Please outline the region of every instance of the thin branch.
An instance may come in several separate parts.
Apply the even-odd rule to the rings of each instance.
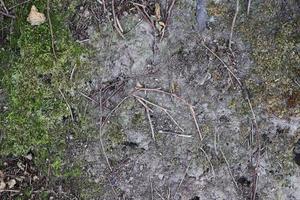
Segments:
[[[50,0],[47,0],[47,14],[49,26],[51,37],[51,39],[52,51],[55,59],[57,60],[57,57],[55,49],[54,36],[52,24],[50,16]]]
[[[232,39],[233,35],[234,28],[236,21],[239,10],[239,0],[236,0],[236,8],[232,23],[231,28],[230,36],[229,41],[228,48],[231,50]]]

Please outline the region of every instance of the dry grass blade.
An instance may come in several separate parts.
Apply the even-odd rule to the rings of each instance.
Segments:
[[[0,11],[0,14],[5,15],[3,16],[9,17],[13,19],[17,18],[15,17],[17,16],[11,15],[11,14]]]
[[[53,55],[55,59],[56,61],[57,59],[57,55],[55,49],[54,36],[52,24],[50,16],[50,0],[47,0],[47,15],[49,26],[51,37],[51,42]]]
[[[124,35],[123,34],[123,30],[117,17],[115,11],[115,2],[116,1],[112,0],[112,7],[113,19],[113,23],[115,28],[120,36],[124,39],[125,39]]]
[[[189,105],[189,108],[194,121],[194,123],[196,127],[200,140],[202,141],[203,139],[200,129],[196,116],[195,112],[192,106],[193,105]]]
[[[152,137],[155,142],[155,135],[153,125],[150,114],[149,110],[146,108],[146,113],[149,121],[151,132]]]
[[[112,109],[106,117],[103,123],[102,122],[102,126],[103,128],[108,121],[113,113],[127,100],[130,96],[127,96],[121,100],[113,109],[113,111]]]
[[[193,106],[184,99],[173,93],[168,92],[164,91],[159,88],[153,88],[155,89],[147,88],[136,88],[137,91],[154,92],[155,92],[168,95],[175,98],[180,101],[187,106],[188,106],[189,109],[193,118],[194,123],[196,127],[198,135],[199,135],[201,142],[203,139],[198,122],[196,116]]]
[[[229,173],[236,188],[237,189],[238,189],[238,185],[237,182],[236,182],[234,177],[230,169],[230,166],[228,161],[224,153],[221,148],[219,148],[223,158],[225,160]]]
[[[249,15],[250,11],[251,4],[251,0],[248,0],[247,11],[247,15]]]
[[[190,160],[185,170],[184,175],[181,180],[179,184],[176,188],[174,194],[173,199],[175,199],[177,192],[181,186],[187,174],[189,168],[191,164],[192,160]]]
[[[211,167],[213,175],[215,178],[215,173],[213,165],[207,154],[204,149],[200,147],[200,150],[203,152],[207,159]]]
[[[231,51],[232,40],[234,28],[236,21],[239,10],[239,0],[236,0],[236,8],[233,20],[232,22],[230,35],[228,47]]]
[[[179,124],[172,116],[173,115],[171,115],[169,110],[157,104],[151,102],[139,96],[135,95],[132,95],[136,98],[143,102],[147,103],[160,109],[168,115],[169,117],[178,128],[183,132],[184,132],[184,130]]]
[[[65,102],[69,110],[72,120],[75,121],[74,118],[73,114],[72,109],[66,98],[64,94],[61,90],[60,88],[59,91]]]

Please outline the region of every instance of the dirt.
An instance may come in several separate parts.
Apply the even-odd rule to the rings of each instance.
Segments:
[[[165,37],[160,41],[150,24],[142,18],[139,12],[120,17],[120,23],[125,31],[123,40],[109,23],[88,26],[88,38],[84,43],[95,51],[91,59],[92,73],[89,88],[82,91],[86,94],[96,91],[93,95],[94,100],[99,101],[109,94],[98,90],[112,83],[119,84],[110,92],[114,96],[105,102],[103,110],[89,102],[87,113],[93,119],[95,124],[105,122],[107,114],[116,108],[101,131],[98,124],[98,136],[90,141],[80,145],[86,148],[74,146],[71,155],[83,161],[84,170],[90,180],[102,186],[101,192],[89,193],[87,199],[180,199],[184,200],[201,199],[250,199],[253,189],[257,188],[255,199],[299,199],[299,167],[293,159],[293,149],[299,137],[299,116],[283,118],[272,115],[259,105],[252,108],[258,125],[256,129],[247,100],[248,95],[255,98],[255,94],[244,84],[242,88],[224,65],[208,49],[213,50],[243,84],[250,77],[255,66],[250,45],[238,31],[233,33],[232,51],[228,49],[231,22],[236,4],[223,1],[209,1],[210,14],[206,30],[201,33],[197,30],[194,1],[181,1],[176,3]],[[153,103],[146,103],[152,111],[149,119],[145,107],[133,94]],[[189,105],[193,106],[197,122],[203,139],[200,139]],[[167,109],[178,125],[160,107]],[[136,87],[148,88],[148,91],[136,91]],[[110,170],[103,152],[105,153],[112,170]],[[296,105],[290,97],[289,104]],[[158,93],[149,89],[159,88]],[[226,17],[222,12],[231,14]],[[173,94],[161,93],[162,90]],[[258,150],[261,154],[257,160]],[[154,130],[152,134],[151,123]],[[101,146],[102,140],[104,151]],[[257,175],[259,179],[255,182]]]
[[[256,102],[262,96],[247,84],[250,79],[258,85],[263,84],[252,75],[257,67],[251,43],[239,29],[234,29],[231,49],[227,48],[231,32],[231,25],[235,10],[235,2],[219,0],[207,0],[208,20],[205,31],[199,31],[196,20],[196,1],[182,0],[176,2],[168,19],[167,14],[167,2],[161,2],[163,19],[168,27],[163,35],[156,23],[154,28],[134,6],[125,7],[119,2],[117,16],[124,31],[123,39],[113,25],[112,9],[108,7],[108,15],[104,15],[102,6],[87,3],[77,5],[78,12],[71,20],[70,25],[75,39],[83,46],[92,50],[90,55],[82,59],[88,70],[81,85],[77,86],[81,103],[76,108],[78,120],[86,118],[84,126],[91,133],[87,138],[73,137],[71,132],[67,137],[68,147],[66,151],[68,163],[79,163],[85,180],[74,180],[80,194],[73,195],[81,199],[97,199],[101,200],[122,199],[140,200],[145,199],[188,200],[209,199],[300,199],[299,143],[300,123],[299,108],[299,87],[287,97],[287,106],[295,114],[283,117],[267,111],[265,104]],[[236,24],[247,23],[246,4],[240,4],[243,14]],[[155,16],[154,0],[145,10]],[[256,9],[257,2],[253,1],[252,9]],[[58,181],[56,187],[64,184]],[[76,70],[74,76],[80,76]],[[77,193],[70,189],[69,193]],[[67,191],[61,190],[62,195]]]

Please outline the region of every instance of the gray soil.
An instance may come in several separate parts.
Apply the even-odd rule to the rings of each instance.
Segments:
[[[226,17],[216,16],[209,16],[207,27],[202,33],[198,32],[195,14],[196,1],[182,0],[176,3],[165,36],[162,41],[155,34],[152,27],[138,14],[129,14],[122,17],[120,23],[125,31],[125,39],[122,39],[109,23],[102,23],[98,26],[92,24],[88,29],[88,39],[83,42],[94,50],[93,56],[84,59],[89,60],[90,76],[81,87],[81,92],[85,94],[93,94],[93,99],[98,102],[104,99],[104,94],[113,96],[107,101],[103,102],[102,109],[93,102],[83,96],[85,115],[92,119],[87,128],[93,132],[91,137],[81,142],[70,140],[70,159],[80,160],[88,180],[100,186],[86,191],[86,199],[99,199],[103,200],[120,199],[131,199],[135,200],[152,199],[196,200],[201,199],[249,199],[256,187],[256,199],[300,199],[300,168],[293,160],[293,149],[299,135],[300,117],[280,118],[266,112],[263,107],[257,106],[253,108],[258,127],[257,128],[247,101],[248,96],[246,87],[241,87],[227,69],[203,44],[219,55],[222,60],[228,64],[228,68],[243,82],[251,77],[251,71],[255,65],[251,55],[251,47],[236,30],[233,34],[232,52],[228,48],[231,24],[236,2],[213,1],[231,10],[231,15]],[[136,91],[136,87],[153,88],[172,93],[174,95],[152,91]],[[201,140],[190,106],[192,105],[202,138]],[[114,89],[107,89],[108,92],[96,92],[114,83]],[[104,126],[100,129],[99,122],[105,122],[106,115],[110,116]],[[142,102],[148,106],[150,119]],[[169,116],[160,106],[168,110]],[[257,134],[261,136],[257,141]],[[154,129],[152,134],[151,123]],[[257,183],[254,177],[258,177]],[[92,14],[87,12],[86,16]]]

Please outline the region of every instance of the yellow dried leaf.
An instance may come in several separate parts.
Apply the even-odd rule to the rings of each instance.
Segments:
[[[38,12],[37,8],[33,5],[31,8],[31,10],[27,18],[27,20],[31,25],[36,26],[34,25],[39,25],[45,22],[46,20],[46,18],[44,14],[39,12]]]
[[[161,14],[160,7],[159,3],[155,3],[155,16],[157,21],[159,21],[161,18]]]

